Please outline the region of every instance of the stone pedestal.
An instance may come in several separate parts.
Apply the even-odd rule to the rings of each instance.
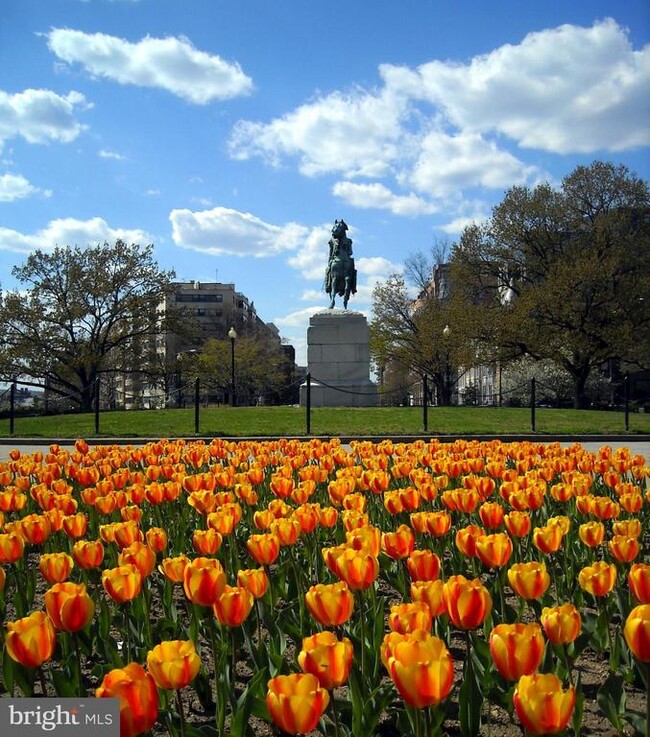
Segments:
[[[335,308],[322,311],[311,316],[307,336],[307,355],[308,371],[311,377],[311,406],[316,407],[332,406],[365,407],[378,405],[377,385],[370,380],[369,332],[366,318],[363,313]],[[300,389],[300,405],[306,406],[307,386],[304,382]]]

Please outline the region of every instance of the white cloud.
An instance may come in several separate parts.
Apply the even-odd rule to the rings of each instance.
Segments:
[[[0,90],[0,151],[5,141],[13,137],[20,136],[31,144],[44,144],[52,142],[68,143],[74,140],[87,127],[80,124],[74,117],[77,110],[91,107],[82,94],[71,90],[65,97],[49,90],[41,89],[27,89],[19,93],[11,94]]]
[[[215,207],[214,209],[195,212],[188,209],[176,209],[171,212],[169,218],[172,224],[172,236],[175,243],[181,247],[196,250],[214,255],[225,254],[240,256],[269,256],[296,249],[304,240],[308,229],[296,223],[290,223],[280,226],[267,223],[251,214],[223,207]]]
[[[122,84],[161,88],[194,104],[206,104],[215,100],[223,100],[251,93],[252,81],[236,62],[228,62],[218,56],[198,50],[184,37],[153,38],[148,36],[136,43],[102,33],[89,34],[71,29],[54,28],[47,35],[49,49],[67,64],[80,63],[90,74],[114,80]]]
[[[11,202],[15,200],[25,198],[40,193],[46,197],[50,197],[52,193],[50,190],[41,190],[33,185],[23,176],[10,173],[0,175],[0,202]]]
[[[110,159],[117,160],[126,160],[127,157],[119,153],[104,149],[101,149],[98,154],[100,158]]]
[[[522,147],[562,153],[590,153],[602,149],[610,151],[627,150],[650,143],[650,128],[647,123],[650,112],[650,45],[638,51],[633,50],[627,31],[610,18],[587,28],[567,25],[527,35],[519,45],[505,45],[486,55],[474,58],[467,66],[435,61],[421,66],[418,71],[422,84],[421,95],[441,108],[452,123],[462,129],[505,134]]]
[[[135,229],[114,228],[110,226],[101,217],[96,217],[86,220],[79,220],[72,218],[63,218],[50,221],[46,227],[31,234],[26,234],[6,228],[0,227],[0,251],[9,251],[21,253],[26,253],[38,249],[43,250],[52,249],[58,246],[78,246],[97,245],[105,242],[113,243],[120,238],[128,243],[147,244],[153,242],[152,236],[144,231]]]
[[[333,194],[339,197],[352,206],[363,209],[382,209],[387,210],[397,215],[411,216],[434,213],[438,209],[434,204],[423,199],[412,193],[405,195],[396,195],[387,187],[380,183],[360,184],[346,181],[336,183],[332,189]]]

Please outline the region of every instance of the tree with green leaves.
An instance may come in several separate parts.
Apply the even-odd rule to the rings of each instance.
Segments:
[[[46,387],[48,391],[66,397],[83,411],[91,411],[97,382],[102,375],[146,369],[147,359],[155,353],[155,338],[164,335],[170,316],[161,309],[166,295],[172,291],[173,272],[162,271],[153,259],[153,246],[129,245],[119,240],[113,245],[106,244],[89,247],[58,247],[52,251],[38,250],[30,254],[24,264],[13,268],[12,273],[22,287],[0,293],[0,377],[5,381],[17,380]]]
[[[647,297],[650,285],[650,195],[647,183],[634,175],[625,166],[597,161],[588,166],[579,166],[563,180],[558,189],[545,182],[532,189],[520,185],[509,190],[487,223],[467,227],[453,253],[452,263],[457,278],[484,308],[485,321],[477,319],[476,324],[503,353],[555,361],[572,377],[574,407],[584,407],[588,404],[586,388],[591,373],[608,361],[626,361],[643,368],[649,368],[650,305]]]

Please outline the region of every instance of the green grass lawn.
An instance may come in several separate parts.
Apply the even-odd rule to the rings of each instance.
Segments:
[[[195,435],[194,408],[184,409],[102,412],[99,418],[99,434],[95,435],[95,418],[93,414],[81,414],[40,417],[15,417],[13,435],[19,437],[92,438],[101,437],[190,437]],[[307,434],[306,409],[297,407],[231,407],[200,408],[198,436],[248,437],[299,436]],[[310,435],[333,436],[403,436],[424,434],[422,407],[380,408],[312,408]],[[428,412],[428,428],[425,434],[431,437],[439,435],[486,435],[531,434],[531,413],[529,408],[429,407]],[[536,413],[536,433],[541,435],[558,434],[624,434],[624,414],[620,412],[537,408]],[[632,434],[650,434],[650,414],[630,413],[628,431]],[[0,422],[0,437],[9,437],[9,419],[3,418]]]

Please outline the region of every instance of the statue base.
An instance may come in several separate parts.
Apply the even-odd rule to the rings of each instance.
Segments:
[[[314,407],[373,407],[379,405],[377,385],[369,379],[370,369],[369,334],[366,317],[360,312],[333,308],[322,311],[311,316],[307,336],[310,405]],[[300,386],[300,404],[304,407],[307,403],[307,381]]]

